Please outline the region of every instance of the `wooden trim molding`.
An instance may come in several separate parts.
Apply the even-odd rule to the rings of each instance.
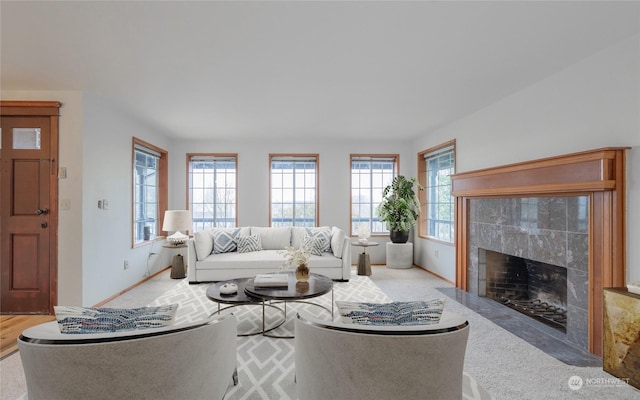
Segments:
[[[353,237],[357,236],[357,232],[353,232],[353,191],[354,187],[353,182],[353,164],[354,158],[363,157],[369,157],[373,159],[378,158],[394,158],[394,165],[393,178],[394,178],[400,175],[400,154],[361,153],[351,153],[349,159],[349,172],[350,189],[349,200],[349,218],[350,224],[349,233],[349,237]],[[371,237],[388,237],[389,233],[371,233]],[[375,208],[378,205],[372,204]]]
[[[132,137],[131,157],[132,161],[132,171],[135,166],[135,150],[136,144],[154,151],[160,154],[158,166],[158,197],[157,214],[158,228],[157,236],[168,236],[167,232],[162,230],[165,211],[168,210],[168,180],[169,170],[168,158],[169,154],[166,150],[140,139],[136,137]],[[135,175],[132,173],[131,194],[131,238],[132,248],[145,245],[151,241],[136,242],[133,226],[133,222],[135,218]]]
[[[7,116],[59,116],[59,110],[62,105],[63,104],[57,101],[23,101],[1,100],[0,103],[0,115]]]
[[[269,193],[268,197],[269,225],[267,226],[272,226],[272,200],[271,196],[272,190],[272,162],[274,158],[282,157],[301,158],[314,158],[316,163],[315,186],[315,220],[316,226],[320,226],[320,208],[319,204],[320,180],[320,161],[318,153],[270,153],[269,156],[268,175]]]
[[[428,188],[427,181],[427,164],[425,159],[425,155],[429,154],[441,149],[451,146],[453,146],[454,160],[454,173],[456,170],[456,139],[452,139],[439,145],[423,150],[417,153],[417,168],[418,170],[417,175],[418,181],[424,188]],[[433,237],[428,236],[427,227],[427,190],[418,190],[418,197],[420,205],[420,213],[418,217],[418,236],[422,238],[433,240],[438,240]],[[454,219],[455,217],[455,210],[454,212]]]
[[[590,201],[589,232],[589,351],[602,356],[603,322],[603,288],[625,286],[626,231],[625,226],[625,154],[627,148],[603,148],[594,150],[457,174],[452,177],[452,192],[456,199],[456,286],[467,291],[469,201],[474,198],[505,197],[587,195]]]
[[[190,169],[190,165],[192,157],[204,156],[207,157],[223,157],[234,158],[235,162],[235,168],[236,168],[234,188],[235,188],[235,213],[234,217],[236,222],[236,226],[238,226],[238,177],[239,175],[238,170],[239,166],[238,157],[238,153],[186,153],[185,180],[186,184],[186,200],[185,202],[187,211],[188,210],[194,211],[190,209],[191,201],[190,194],[190,184],[191,180],[190,176],[191,172]]]

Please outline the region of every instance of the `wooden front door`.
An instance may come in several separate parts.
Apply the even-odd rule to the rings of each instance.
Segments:
[[[0,314],[50,314],[57,299],[56,235],[57,229],[57,159],[58,145],[57,116],[59,104],[55,109],[55,116],[45,115],[33,108],[22,111],[24,115],[20,115],[20,107],[6,107],[8,103],[12,105],[17,102],[2,102],[0,165],[0,240],[1,244],[0,267]]]

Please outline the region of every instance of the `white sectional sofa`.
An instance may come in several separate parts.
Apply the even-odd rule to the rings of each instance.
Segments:
[[[187,243],[187,257],[188,281],[191,283],[217,281],[252,277],[260,273],[278,272],[286,258],[278,252],[288,247],[299,248],[308,235],[324,242],[328,241],[328,246],[321,256],[313,254],[309,261],[311,272],[321,274],[338,281],[348,281],[351,274],[351,249],[350,242],[344,231],[336,227],[325,226],[312,228],[296,227],[261,227],[215,228],[198,232]],[[249,239],[255,240],[257,237],[260,243],[258,250],[245,246]],[[241,248],[237,248],[240,242]]]

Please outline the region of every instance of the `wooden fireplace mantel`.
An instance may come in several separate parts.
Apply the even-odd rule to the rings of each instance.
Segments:
[[[469,200],[476,198],[499,197],[529,197],[587,195],[590,203],[589,220],[589,351],[602,356],[603,320],[603,288],[625,286],[625,152],[626,148],[603,148],[594,150],[462,173],[452,175],[452,192],[456,199],[456,286],[467,291]]]

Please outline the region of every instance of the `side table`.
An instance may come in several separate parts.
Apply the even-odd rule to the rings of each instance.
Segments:
[[[637,360],[640,353],[640,344],[637,339],[640,332],[640,295],[629,291],[625,286],[621,288],[605,288],[603,300],[604,305],[603,314],[603,370],[616,377],[626,380],[626,383],[640,390],[640,365]]]
[[[352,246],[357,246],[363,248],[362,253],[359,254],[358,261],[357,274],[360,275],[370,276],[372,274],[371,269],[369,253],[368,255],[366,252],[367,247],[374,247],[380,244],[376,242],[368,242],[355,241],[351,242]]]
[[[405,269],[412,268],[413,264],[413,243],[409,242],[405,243],[398,243],[388,242],[386,245],[386,264],[388,268],[397,269]]]
[[[183,257],[178,250],[178,253],[173,257],[171,270],[170,277],[173,279],[182,279],[186,277],[186,271]],[[166,244],[162,247],[172,249],[178,249],[185,248],[188,246],[184,244],[178,245],[174,245]]]

